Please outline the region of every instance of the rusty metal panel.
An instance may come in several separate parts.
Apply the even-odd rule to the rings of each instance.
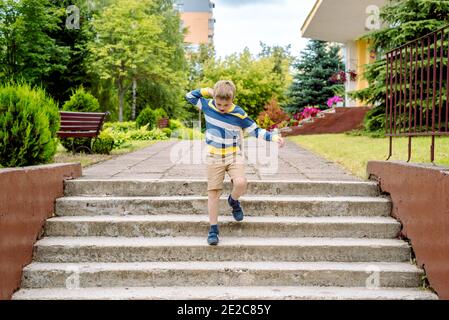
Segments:
[[[403,225],[403,235],[410,239],[415,253],[418,265],[425,269],[430,284],[437,293],[441,299],[449,300],[449,176],[449,168],[421,165],[416,165],[398,162],[380,162],[374,161],[368,163],[367,171],[369,175],[377,177],[382,191],[390,194],[393,202],[393,208],[392,215],[401,221]]]
[[[0,169],[0,290],[0,300],[10,299],[14,291],[18,289],[20,285],[23,267],[31,263],[33,247],[43,228],[46,219],[52,216],[54,212],[55,199],[63,196],[63,180],[81,177],[81,166],[77,164],[50,165],[8,169]]]

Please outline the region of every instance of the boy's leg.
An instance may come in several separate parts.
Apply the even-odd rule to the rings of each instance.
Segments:
[[[244,217],[244,213],[239,201],[240,197],[246,193],[247,185],[247,180],[245,176],[245,165],[244,161],[243,156],[237,156],[233,161],[228,167],[227,170],[232,180],[233,184],[233,189],[231,194],[228,199],[228,203],[232,208],[232,213],[235,220],[239,222],[243,221]]]
[[[224,177],[225,177],[226,168],[225,164],[221,162],[221,159],[218,160],[214,159],[209,159],[208,167],[207,171],[208,175],[208,206],[209,218],[211,225],[216,225],[218,222],[218,213],[219,199],[222,193]]]
[[[228,173],[232,180],[233,185],[233,189],[231,195],[232,199],[238,200],[246,193],[248,184],[245,173],[245,164],[244,159],[242,155],[237,155],[234,160],[227,169]]]
[[[220,190],[211,190],[207,192],[209,197],[208,202],[208,207],[209,215],[210,227],[207,240],[208,244],[213,246],[218,245],[219,241],[219,237],[218,214],[218,207],[219,199],[221,192]]]
[[[218,213],[219,199],[221,195],[222,191],[220,190],[210,190],[212,191],[208,191],[208,208],[210,225],[217,225],[218,223]]]
[[[233,190],[231,194],[232,199],[237,200],[238,200],[246,193],[247,189],[247,179],[244,177],[239,177],[234,179],[233,180]]]
[[[211,161],[208,164],[208,208],[210,224],[211,226],[209,232],[207,241],[209,245],[218,245],[219,241],[218,212],[219,200],[223,188],[223,184],[225,173],[226,168],[224,164],[218,163],[212,159],[208,159]]]

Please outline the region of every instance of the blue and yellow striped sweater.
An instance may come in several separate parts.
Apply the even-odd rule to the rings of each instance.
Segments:
[[[214,100],[206,98],[208,94],[207,90],[203,89],[199,89],[188,93],[185,98],[204,113],[206,122],[206,142],[208,146],[208,151],[210,154],[226,156],[238,152],[241,147],[241,139],[243,132],[251,136],[268,141],[278,142],[279,137],[261,128],[251,119],[241,107],[234,105],[228,113],[223,114],[216,108]]]

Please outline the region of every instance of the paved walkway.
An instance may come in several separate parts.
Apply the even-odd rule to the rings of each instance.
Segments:
[[[205,155],[205,143],[188,141],[167,141],[158,143],[152,146],[133,153],[118,157],[112,160],[83,169],[83,179],[191,179],[195,180],[207,178],[205,165],[201,163],[201,154]],[[252,160],[260,150],[253,146],[247,146],[245,154],[247,161],[247,179],[252,180],[327,180],[356,181],[361,179],[351,175],[338,165],[301,148],[293,142],[287,141],[286,147],[279,149],[279,156],[274,155],[271,159],[278,159],[278,163],[271,161],[270,167],[263,164],[269,162],[263,159],[259,162]],[[270,154],[266,143],[263,155]],[[230,179],[227,175],[226,180]]]

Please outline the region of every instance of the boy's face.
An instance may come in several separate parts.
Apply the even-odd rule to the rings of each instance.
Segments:
[[[229,113],[233,106],[233,99],[223,99],[218,97],[216,98],[215,99],[215,103],[218,110],[222,113]]]

